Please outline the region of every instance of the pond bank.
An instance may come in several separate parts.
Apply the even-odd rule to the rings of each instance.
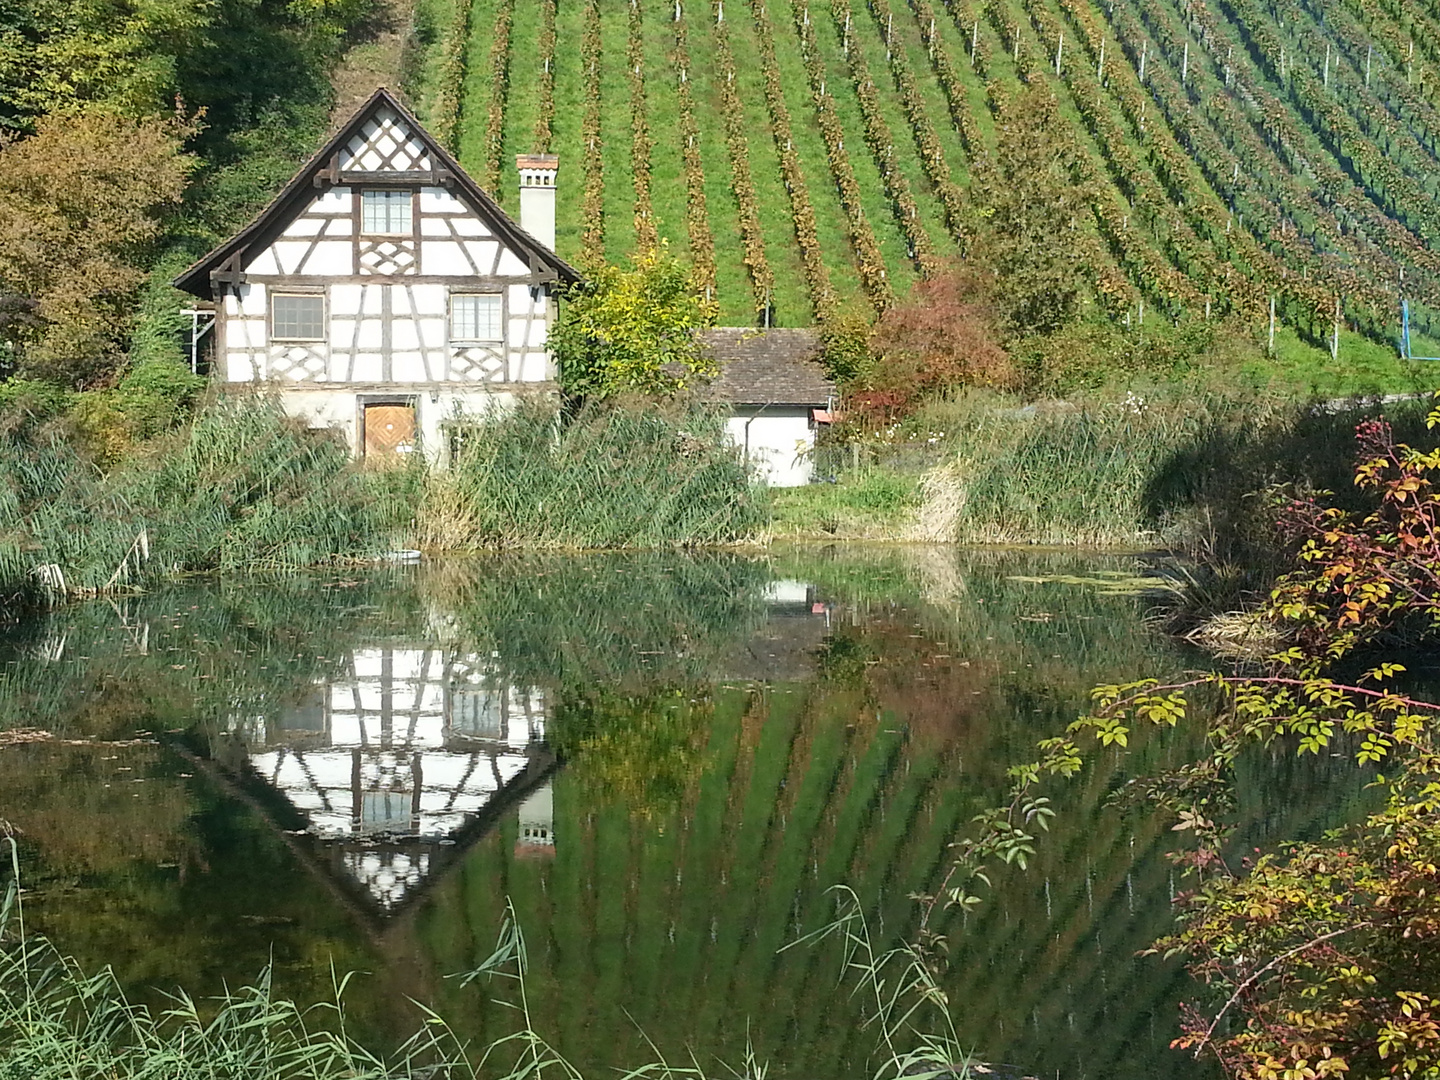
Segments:
[[[181,575],[207,572],[292,571],[307,566],[364,562],[385,551],[421,549],[431,553],[504,549],[664,549],[805,540],[1064,546],[1096,550],[1168,548],[1263,572],[1273,555],[1267,504],[1255,494],[1280,481],[1339,492],[1353,502],[1351,429],[1365,404],[1349,410],[1205,397],[1146,402],[1132,398],[1089,406],[1002,408],[992,399],[948,403],[926,421],[939,425],[918,454],[905,442],[871,442],[817,453],[818,484],[768,491],[752,486],[714,413],[651,409],[596,410],[561,423],[545,408],[523,409],[458,428],[454,466],[428,472],[420,462],[387,469],[358,467],[326,433],[303,431],[263,397],[220,398],[205,406],[188,425],[100,469],[81,439],[22,429],[0,438],[0,584],[11,613],[49,598],[121,593]],[[1401,437],[1421,434],[1426,401],[1387,404]]]

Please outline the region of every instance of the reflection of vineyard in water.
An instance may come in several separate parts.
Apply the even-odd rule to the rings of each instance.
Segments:
[[[846,880],[872,905],[888,936],[905,932],[914,914],[907,892],[935,881],[949,839],[1004,788],[1004,769],[1075,716],[1094,682],[1174,667],[1179,660],[1140,625],[1136,598],[1099,587],[1127,575],[1131,562],[924,550],[906,553],[796,553],[767,561],[728,556],[510,560],[244,589],[195,589],[63,610],[22,642],[0,690],[0,727],[39,726],[70,737],[156,732],[162,744],[94,747],[41,744],[0,749],[0,813],[26,828],[37,922],[88,962],[113,961],[130,984],[184,984],[200,993],[253,973],[274,950],[281,991],[310,999],[327,993],[330,963],[375,972],[351,996],[361,1026],[395,1034],[414,1022],[402,994],[437,1002],[465,1026],[494,1035],[514,1016],[442,977],[487,956],[508,895],[529,938],[537,1024],[584,1068],[646,1060],[646,1048],[625,1010],[667,1052],[741,1059],[747,1034],[783,1075],[862,1075],[872,1038],[858,1024],[862,1007],[836,988],[837,958],[826,950],[776,951],[830,913],[825,887]],[[993,904],[949,927],[954,963],[950,984],[962,1033],[981,1052],[1054,1075],[1171,1075],[1177,969],[1133,955],[1168,924],[1167,827],[1104,805],[1115,785],[1186,750],[1184,734],[1146,741],[1128,763],[1108,757],[1057,796],[1058,820],[1029,873],[1007,872]],[[1257,761],[1241,808],[1257,834],[1310,830],[1348,765],[1322,761],[1318,770]],[[370,842],[436,858],[378,918],[338,903],[335,884],[358,869],[313,857]],[[541,731],[568,763],[550,782],[485,819],[500,761]],[[281,763],[329,754],[334,817]],[[462,761],[496,770],[467,805]],[[260,762],[267,783],[234,786],[237,755]],[[1014,581],[1100,571],[1096,587]],[[326,839],[354,818],[364,823],[361,841]],[[459,781],[439,783],[452,755]],[[378,771],[340,775],[347,761]]]

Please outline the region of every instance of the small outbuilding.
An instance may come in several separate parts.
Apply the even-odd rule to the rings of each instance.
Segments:
[[[756,474],[772,486],[799,486],[810,482],[813,471],[813,454],[818,428],[828,421],[838,395],[836,385],[826,377],[818,361],[821,341],[813,329],[714,328],[703,333],[704,344],[719,365],[719,375],[701,391],[702,400],[727,407],[733,412],[726,425],[732,439]]]

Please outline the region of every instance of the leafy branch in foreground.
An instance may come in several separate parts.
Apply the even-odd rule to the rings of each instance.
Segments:
[[[1086,749],[1126,749],[1137,730],[1204,720],[1208,752],[1175,769],[1128,784],[1119,794],[1172,815],[1176,833],[1189,834],[1194,846],[1172,854],[1194,885],[1179,897],[1180,927],[1149,951],[1182,958],[1214,997],[1214,1011],[1185,1005],[1177,1047],[1214,1055],[1228,1075],[1245,1080],[1316,1080],[1326,1076],[1440,1078],[1440,751],[1435,738],[1440,706],[1393,688],[1405,665],[1386,659],[1348,682],[1324,674],[1334,662],[1389,637],[1412,645],[1432,634],[1440,614],[1440,508],[1427,475],[1440,467],[1440,453],[1397,445],[1383,422],[1358,428],[1362,453],[1355,484],[1380,496],[1375,511],[1360,517],[1298,499],[1286,505],[1281,523],[1300,541],[1298,568],[1279,580],[1262,615],[1286,630],[1294,642],[1257,674],[1199,673],[1166,682],[1148,678],[1095,688],[1090,712],[1039,745],[1039,759],[1011,768],[1008,801],[977,816],[975,833],[955,845],[956,857],[935,893],[922,895],[918,951],[935,967],[946,949],[935,918],[945,908],[973,909],[995,863],[1025,865],[1051,812],[1039,789],[1044,781],[1078,774]],[[1345,747],[1359,766],[1385,769],[1374,782],[1385,791],[1385,808],[1318,841],[1242,856],[1234,850],[1234,775],[1243,752],[1284,742],[1305,755]]]

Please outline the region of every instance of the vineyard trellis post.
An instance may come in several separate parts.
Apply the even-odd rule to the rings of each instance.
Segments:
[[[1275,296],[1272,294],[1269,299],[1269,322],[1267,352],[1274,354],[1275,344],[1276,318],[1276,305]]]
[[[1328,88],[1329,82],[1331,51],[1330,43],[1327,40],[1323,71],[1323,86]]]
[[[1139,82],[1143,83],[1145,78],[1145,73],[1148,51],[1148,42],[1142,42],[1142,48],[1138,70],[1138,78]]]
[[[1097,67],[1097,81],[1103,85],[1104,79],[1105,41],[1102,36],[1100,45],[1098,62]]]
[[[976,62],[976,56],[978,49],[978,18],[973,25],[972,31],[971,54],[970,56],[973,69]]]
[[[1338,293],[1335,300],[1335,309],[1332,338],[1331,343],[1331,353],[1332,361],[1338,361],[1339,342],[1341,318],[1341,299]]]
[[[1055,73],[1058,78],[1061,73],[1061,61],[1063,49],[1063,44],[1064,36],[1062,31],[1059,35],[1055,57]]]
[[[1184,43],[1182,62],[1182,86],[1187,84],[1188,78],[1188,41]]]
[[[1373,42],[1367,48],[1366,70],[1365,79],[1365,85],[1367,89],[1370,87],[1371,79],[1371,74],[1373,54]]]

